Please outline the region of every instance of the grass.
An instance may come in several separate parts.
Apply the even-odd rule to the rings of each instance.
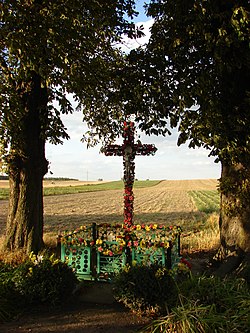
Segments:
[[[204,252],[202,251],[208,252],[217,248],[219,244],[219,224],[218,222],[219,218],[218,214],[205,214],[203,221],[193,223],[193,227],[189,228],[189,231],[185,232],[181,235],[181,241],[182,253]],[[185,224],[185,229],[188,229]]]
[[[220,279],[215,277],[195,276],[178,285],[179,293],[179,301],[176,307],[171,309],[171,312],[166,316],[155,320],[141,330],[140,333],[154,333],[169,332],[190,333],[239,332],[249,332],[250,319],[249,315],[250,299],[249,288],[243,279],[235,278]]]
[[[9,188],[0,188],[0,200],[7,200],[9,196]]]
[[[88,192],[104,191],[111,190],[116,190],[123,189],[124,185],[123,181],[112,181],[114,182],[110,182],[98,184],[92,184],[68,186],[64,186],[44,187],[43,191],[44,195],[44,196],[57,195],[72,194]],[[149,187],[157,185],[160,181],[156,180],[147,180],[145,181],[135,181],[134,186],[134,188],[140,188]],[[9,193],[9,189],[7,188],[0,188],[0,200],[4,200],[8,199]]]
[[[219,207],[220,199],[219,192],[214,190],[215,191],[204,190],[200,190],[198,191],[189,191],[188,193],[192,198],[194,201],[196,206],[199,210],[200,211],[206,213],[210,213],[219,212]]]

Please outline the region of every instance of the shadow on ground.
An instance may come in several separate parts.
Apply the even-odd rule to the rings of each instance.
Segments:
[[[114,214],[100,215],[96,214],[88,215],[79,215],[72,214],[68,215],[44,215],[44,231],[51,233],[60,231],[71,230],[75,230],[80,226],[89,223],[123,223],[123,216]],[[206,215],[201,212],[171,212],[167,213],[147,213],[135,214],[134,219],[134,224],[149,223],[153,223],[169,225],[179,225],[183,227],[183,231],[189,231],[193,228],[197,228],[197,222],[202,223]]]

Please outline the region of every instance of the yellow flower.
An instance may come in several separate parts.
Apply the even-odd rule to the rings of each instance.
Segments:
[[[165,242],[164,244],[164,248],[169,248],[170,245],[169,242]]]
[[[154,230],[157,229],[158,225],[156,224],[154,224],[153,227]]]
[[[136,230],[141,230],[141,225],[137,225],[136,228]]]
[[[96,242],[97,245],[100,245],[104,242],[100,239],[97,239]]]
[[[152,230],[149,228],[151,227],[147,225],[146,227],[145,225],[145,230],[148,231]]]
[[[145,240],[141,240],[140,242],[140,246],[141,248],[145,248],[146,245]]]
[[[129,272],[130,268],[130,265],[128,264],[126,264],[123,269],[125,273],[126,272]]]
[[[123,240],[119,240],[119,245],[121,246],[125,246],[126,244],[126,242],[122,239]]]

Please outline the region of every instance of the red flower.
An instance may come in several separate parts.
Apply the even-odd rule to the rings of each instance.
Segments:
[[[180,262],[184,264],[190,269],[192,268],[192,266],[190,262],[188,262],[185,258],[181,258]]]

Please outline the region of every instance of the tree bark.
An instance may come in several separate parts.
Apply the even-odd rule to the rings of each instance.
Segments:
[[[219,225],[220,225],[221,257],[224,259],[233,254],[237,256],[243,256],[245,254],[250,252],[250,177],[250,170],[240,164],[234,165],[233,164],[222,162],[221,182],[220,186],[221,190],[221,201]]]
[[[32,251],[36,253],[43,247],[43,176],[47,173],[48,164],[45,155],[45,132],[48,115],[47,114],[47,89],[41,86],[41,77],[32,71],[30,80],[27,84],[29,88],[19,92],[23,105],[23,113],[20,119],[20,123],[17,127],[17,134],[12,139],[10,152],[8,162],[10,187],[9,206],[9,211],[7,221],[6,235],[4,247],[11,250],[22,249],[29,254]]]

